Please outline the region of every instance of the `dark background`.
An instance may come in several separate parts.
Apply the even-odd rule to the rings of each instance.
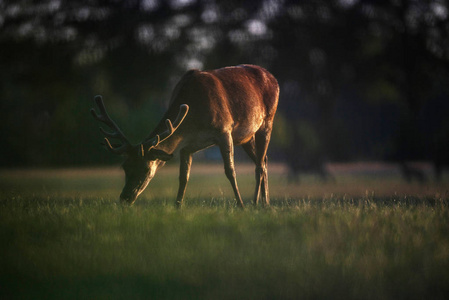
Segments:
[[[50,0],[44,1],[0,1],[0,138],[1,144],[0,167],[37,167],[116,164],[120,159],[104,151],[99,144],[102,139],[97,123],[89,113],[95,94],[102,94],[109,112],[133,143],[142,140],[161,118],[176,82],[189,68],[210,69],[245,63],[262,65],[278,78],[281,89],[280,101],[270,151],[271,159],[285,161],[295,168],[312,168],[328,161],[379,160],[395,162],[428,161],[442,168],[449,160],[449,6],[445,0],[388,0],[284,1],[276,0],[254,1],[182,0],[163,1],[153,0],[92,0],[88,1]]]

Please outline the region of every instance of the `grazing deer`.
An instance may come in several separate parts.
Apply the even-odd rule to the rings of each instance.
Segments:
[[[113,132],[108,132],[100,128],[105,136],[105,145],[113,154],[126,154],[126,160],[123,164],[126,180],[120,199],[122,203],[132,204],[154,176],[157,170],[164,165],[167,160],[171,159],[175,150],[179,149],[180,161],[179,187],[176,201],[177,207],[182,205],[189,176],[193,153],[218,144],[224,163],[225,173],[232,186],[238,206],[244,207],[237,184],[234,165],[234,145],[241,145],[256,165],[256,184],[254,203],[258,203],[260,194],[265,200],[266,205],[269,205],[267,162],[267,150],[272,130],[273,121],[278,104],[279,86],[274,76],[261,67],[252,65],[242,65],[208,71],[191,70],[184,75],[174,89],[168,110],[153,132],[138,145],[132,145],[107,113],[101,96],[96,96],[95,101],[100,111],[100,115],[91,109],[94,118],[108,126]],[[118,139],[121,144],[117,146],[111,144],[108,138]]]

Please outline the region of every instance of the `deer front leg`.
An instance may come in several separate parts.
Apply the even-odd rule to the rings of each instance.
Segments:
[[[185,193],[187,184],[189,179],[190,171],[192,160],[192,154],[184,149],[180,151],[180,164],[179,183],[179,187],[176,201],[176,205],[179,209],[182,206],[183,200]]]
[[[232,138],[230,134],[226,134],[222,136],[218,143],[223,159],[224,163],[225,173],[227,177],[230,182],[233,189],[237,203],[241,208],[244,208],[244,205],[238,189],[234,164],[234,149],[233,142]]]

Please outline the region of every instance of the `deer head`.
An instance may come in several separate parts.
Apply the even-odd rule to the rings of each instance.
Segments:
[[[104,144],[109,151],[118,155],[124,155],[126,159],[122,166],[125,172],[125,185],[120,196],[120,201],[123,203],[132,204],[143,191],[154,176],[158,168],[162,167],[166,161],[173,157],[172,155],[156,148],[176,131],[183,121],[188,112],[189,108],[186,104],[181,105],[178,115],[173,124],[168,118],[165,122],[166,127],[165,131],[141,143],[136,145],[132,145],[114,121],[110,117],[107,112],[101,96],[96,96],[95,101],[100,113],[99,115],[92,107],[91,112],[94,118],[109,127],[113,131],[107,131],[100,127],[101,132],[105,135]],[[119,141],[119,145],[111,144],[110,139],[114,139]]]

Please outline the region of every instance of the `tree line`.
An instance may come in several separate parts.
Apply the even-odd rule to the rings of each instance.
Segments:
[[[445,0],[336,0],[332,1],[316,0],[297,1],[281,0],[247,1],[189,0],[130,0],[124,1],[102,0],[79,1],[59,0],[15,0],[0,2],[0,113],[3,154],[0,158],[0,166],[46,166],[104,164],[117,160],[104,154],[99,144],[101,136],[88,111],[96,94],[102,94],[111,113],[131,139],[137,141],[146,136],[162,115],[174,86],[185,71],[192,68],[209,69],[244,63],[258,64],[270,70],[278,79],[281,89],[279,110],[274,129],[271,157],[288,161],[292,165],[304,166],[329,160],[430,160],[443,165],[448,161],[449,141],[448,102],[449,8]]]

